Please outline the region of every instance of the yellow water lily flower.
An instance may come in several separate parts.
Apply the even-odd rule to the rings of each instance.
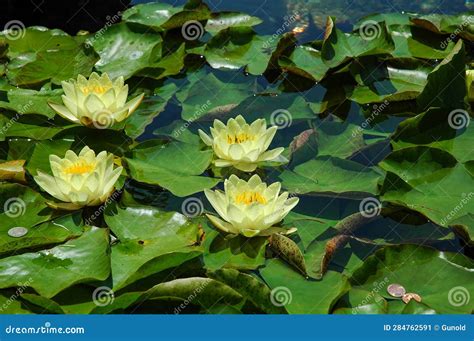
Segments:
[[[258,119],[249,125],[241,115],[234,118],[229,119],[226,125],[218,119],[214,120],[213,127],[210,128],[211,136],[207,135],[204,131],[199,130],[199,135],[205,144],[212,147],[217,158],[214,162],[215,166],[220,167],[225,167],[232,166],[240,170],[247,172],[251,172],[255,170],[259,163],[266,161],[277,161],[284,149],[282,147],[267,151],[268,148],[277,130],[277,126],[273,126],[267,129],[266,119]]]
[[[241,234],[247,237],[269,235],[276,232],[283,232],[290,233],[296,229],[286,230],[273,226],[281,221],[297,204],[299,200],[298,197],[288,198],[288,192],[284,192],[280,194],[281,185],[278,181],[268,186],[262,181],[258,175],[252,176],[248,182],[239,178],[232,174],[224,183],[224,192],[220,191],[205,190],[205,194],[207,198],[220,217],[220,218],[213,215],[207,215],[214,225],[225,232],[235,234]]]
[[[468,99],[469,101],[474,102],[474,70],[467,70],[466,73],[466,83],[467,87]]]
[[[95,206],[105,202],[110,195],[114,190],[114,186],[122,171],[122,167],[118,167],[114,169],[113,154],[102,151],[96,156],[94,151],[86,146],[80,151],[79,155],[70,150],[67,151],[63,159],[55,155],[50,155],[49,160],[53,176],[46,174],[38,169],[38,175],[34,177],[35,180],[41,188],[57,199],[63,202],[54,204],[51,206],[66,209],[77,209],[86,206]]]
[[[49,103],[53,110],[66,119],[76,123],[91,127],[100,128],[106,128],[111,126],[116,122],[121,122],[133,113],[141,102],[143,98],[143,94],[127,102],[128,90],[128,85],[124,85],[124,81],[123,77],[119,77],[113,82],[105,72],[100,76],[96,73],[92,73],[88,79],[81,75],[77,76],[77,80],[64,81],[61,83],[65,94],[61,97],[64,105]]]

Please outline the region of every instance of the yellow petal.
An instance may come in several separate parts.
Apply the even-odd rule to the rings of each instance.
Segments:
[[[142,101],[144,97],[144,94],[142,94],[140,95],[126,103],[125,107],[128,108],[129,114],[133,113],[135,111]]]
[[[204,143],[209,146],[212,146],[213,142],[213,139],[203,131],[200,128],[198,131],[199,135]]]
[[[234,229],[232,225],[222,220],[215,216],[208,214],[206,214],[206,215],[214,226],[223,231],[227,233],[238,234],[238,231]]]
[[[66,119],[74,123],[80,123],[79,119],[64,106],[53,103],[48,103],[51,108],[61,116]]]

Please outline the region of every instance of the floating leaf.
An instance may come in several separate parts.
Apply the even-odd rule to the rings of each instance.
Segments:
[[[361,165],[352,161],[329,157],[319,157],[294,167],[294,171],[286,170],[279,176],[282,181],[283,187],[293,192],[301,194],[311,193],[330,194],[339,194],[354,197],[361,196],[368,193],[377,194],[377,185],[381,176],[379,172],[367,167]],[[352,181],[348,182],[347,179],[357,179],[357,181]]]
[[[8,257],[0,260],[0,288],[14,287],[25,282],[41,295],[50,298],[66,288],[76,283],[94,280],[105,280],[110,274],[110,264],[108,255],[108,235],[107,230],[94,228],[80,237],[65,244],[48,250]]]
[[[150,184],[158,185],[171,191],[174,195],[181,196],[187,196],[201,191],[206,188],[212,188],[221,180],[208,177],[198,176],[205,171],[210,164],[212,156],[212,150],[200,151],[196,145],[189,144],[178,142],[172,142],[165,146],[152,147],[148,148],[141,147],[134,150],[135,157],[126,159],[130,172],[131,177],[138,181]],[[189,167],[182,168],[182,159],[188,160]]]
[[[134,32],[126,24],[122,23],[111,26],[103,34],[96,38],[91,38],[88,43],[95,49],[100,56],[99,60],[94,67],[101,72],[107,72],[112,79],[121,76],[128,78],[161,58],[161,44],[162,40],[160,35],[150,33]]]
[[[272,36],[259,36],[249,27],[243,26],[238,27],[230,27],[219,32],[207,43],[204,52],[207,61],[213,68],[222,69],[237,69],[243,67],[250,73],[256,75],[262,74],[267,68],[273,53],[277,46],[279,39]]]
[[[31,27],[23,30],[21,40],[14,37],[5,36],[6,40],[9,45],[8,55],[11,60],[8,64],[6,71],[8,79],[15,85],[34,85],[43,83],[49,80],[56,84],[60,84],[61,81],[76,77],[79,74],[90,74],[94,65],[97,60],[97,56],[91,51],[86,50],[72,37],[60,30],[50,30],[39,27]],[[63,65],[63,67],[58,68],[58,65]],[[69,61],[65,65],[64,61]]]
[[[474,307],[474,303],[468,299],[470,291],[472,293],[474,283],[473,262],[460,254],[438,251],[432,248],[413,245],[387,247],[377,252],[366,260],[363,265],[359,268],[351,279],[355,289],[370,290],[376,285],[384,285],[379,294],[386,298],[391,298],[387,292],[386,288],[389,284],[396,283],[401,284],[409,292],[417,293],[422,299],[422,303],[440,313],[470,313]]]
[[[285,308],[291,314],[327,314],[339,297],[343,295],[349,288],[348,282],[341,274],[331,271],[327,273],[321,281],[307,280],[282,262],[278,260],[269,260],[264,268],[259,271],[265,281],[272,289],[272,295],[277,303]]]

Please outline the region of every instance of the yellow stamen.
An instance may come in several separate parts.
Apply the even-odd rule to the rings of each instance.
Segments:
[[[244,192],[239,194],[238,194],[235,199],[236,203],[240,204],[242,203],[247,205],[258,202],[258,203],[262,204],[266,204],[267,202],[266,198],[261,194],[257,192]]]
[[[233,135],[227,135],[227,140],[228,144],[242,143],[250,140],[251,141],[255,139],[256,138],[252,135],[245,133],[239,133],[241,134]]]
[[[111,87],[96,85],[97,86],[89,85],[87,86],[85,86],[81,87],[81,91],[85,94],[93,93],[102,94],[109,90],[110,88]]]
[[[86,161],[79,161],[74,164],[64,169],[64,172],[68,174],[83,174],[92,172],[95,168],[95,164],[84,162]]]

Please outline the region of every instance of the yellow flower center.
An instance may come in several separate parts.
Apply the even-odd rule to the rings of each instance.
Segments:
[[[253,135],[245,133],[239,133],[241,134],[232,135],[228,134],[227,136],[227,140],[228,144],[232,144],[241,143],[254,140],[255,138]]]
[[[81,87],[81,91],[85,94],[94,93],[98,94],[102,94],[109,90],[111,88],[107,86],[95,85],[87,85],[89,86],[85,86]]]
[[[261,194],[257,192],[251,192],[247,191],[241,193],[237,195],[235,199],[236,203],[241,204],[249,205],[257,202],[261,204],[266,204],[267,202],[266,198]]]
[[[95,168],[95,164],[86,162],[81,160],[82,161],[78,161],[74,164],[68,167],[64,168],[64,172],[67,174],[83,174],[92,172]]]

